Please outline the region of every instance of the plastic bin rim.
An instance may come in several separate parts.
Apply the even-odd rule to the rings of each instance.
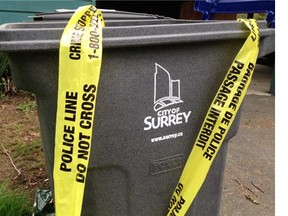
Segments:
[[[236,21],[210,22],[203,21],[198,23],[170,24],[147,25],[133,26],[107,27],[103,29],[103,42],[104,48],[145,46],[167,44],[196,42],[213,41],[232,39],[244,39],[250,32],[245,28],[244,24]],[[0,37],[3,38],[0,42],[0,50],[5,51],[38,50],[54,50],[59,48],[59,42],[64,28],[49,28],[11,29],[7,29],[8,24],[1,26],[0,27]],[[275,34],[275,30],[264,27],[266,22],[259,22],[260,30],[260,36],[265,37],[270,36]]]

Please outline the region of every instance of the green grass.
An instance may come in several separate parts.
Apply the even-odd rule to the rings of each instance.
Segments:
[[[14,159],[15,158],[20,157],[20,156],[26,158],[30,156],[30,157],[32,156],[33,158],[33,153],[40,151],[41,143],[37,140],[35,141],[27,142],[23,142],[17,141],[19,142],[14,143],[14,147],[12,149]]]
[[[36,109],[36,103],[34,102],[23,102],[25,103],[21,103],[17,105],[16,109],[27,113],[28,112],[30,112]]]
[[[29,196],[19,189],[17,189],[13,190],[9,188],[7,183],[2,183],[0,186],[0,215],[3,216],[31,216],[32,214],[32,209],[31,204],[29,201]]]

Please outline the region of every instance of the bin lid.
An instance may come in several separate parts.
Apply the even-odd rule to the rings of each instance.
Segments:
[[[107,19],[106,26],[103,30],[103,48],[124,47],[140,46],[163,45],[169,45],[179,43],[197,43],[209,41],[214,41],[238,39],[243,39],[248,36],[249,31],[242,22],[234,21],[203,21],[199,20],[195,21],[171,19],[158,19],[156,16],[148,21],[141,19],[111,20]],[[55,20],[52,22],[60,22],[55,26],[49,21],[18,23],[3,24],[0,28],[0,51],[14,52],[28,50],[55,50],[59,49],[60,41],[65,25],[65,21]],[[260,37],[270,37],[269,43],[265,49],[274,52],[275,30],[267,28],[266,21],[259,21],[258,24],[260,31]],[[104,13],[104,20],[110,15]],[[151,16],[145,13],[143,16]],[[125,12],[119,12],[121,14],[125,14]],[[113,14],[118,12],[110,12]]]
[[[134,19],[132,20],[139,19],[173,19],[171,18],[157,15],[153,14],[140,13],[123,11],[119,11],[107,9],[101,9],[103,15],[106,20],[108,19],[121,20],[126,19],[124,20],[130,19]],[[73,14],[76,10],[57,10],[56,12],[46,13],[39,13],[34,16],[30,16],[31,19],[32,17],[34,21],[51,20],[69,20]]]
[[[134,20],[130,19],[120,20],[110,20],[105,19],[105,27],[128,26],[151,25],[168,24],[193,23],[197,23],[202,22],[198,20],[192,21],[186,20],[166,19],[138,19]],[[44,20],[46,21],[28,22],[21,22],[17,23],[7,24],[5,26],[6,29],[17,29],[44,28],[60,28],[64,29],[67,24],[67,20]]]

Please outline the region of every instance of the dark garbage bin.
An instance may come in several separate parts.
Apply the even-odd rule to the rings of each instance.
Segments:
[[[91,154],[84,197],[82,215],[105,216],[121,216],[125,215],[136,216],[166,216],[169,202],[207,111],[226,73],[249,33],[244,24],[236,21],[204,21],[190,22],[178,20],[150,23],[139,23],[139,20],[132,19],[122,26],[119,20],[117,26],[109,26],[108,20],[103,32],[103,56],[97,101],[97,113],[95,117],[93,137]],[[58,80],[59,42],[64,26],[54,28],[43,20],[34,29],[23,24],[7,24],[0,27],[0,50],[9,54],[14,82],[18,88],[32,92],[36,94],[42,141],[52,192],[53,190],[53,170],[55,126]],[[219,215],[223,177],[228,141],[237,134],[240,118],[238,114],[211,168],[207,178],[187,214],[204,216]],[[260,30],[260,50],[259,57],[274,51],[275,29],[267,29],[265,20],[258,23]]]

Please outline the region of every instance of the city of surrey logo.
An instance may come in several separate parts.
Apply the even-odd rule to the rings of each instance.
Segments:
[[[183,102],[180,97],[180,80],[172,80],[170,74],[166,69],[159,65],[159,64],[155,63],[154,85],[154,109],[156,112],[162,109],[175,104],[182,103],[184,103]]]
[[[181,112],[180,107],[175,107],[174,105],[171,109],[172,104],[173,105],[184,103],[185,102],[181,99],[180,90],[181,87],[179,79],[175,80],[171,79],[170,73],[163,67],[157,63],[155,63],[154,84],[154,110],[157,114],[157,116],[147,116],[144,120],[145,125],[144,130],[156,129],[160,128],[169,127],[174,125],[178,125],[184,123],[188,123],[188,120],[191,114],[191,111],[185,112]]]

